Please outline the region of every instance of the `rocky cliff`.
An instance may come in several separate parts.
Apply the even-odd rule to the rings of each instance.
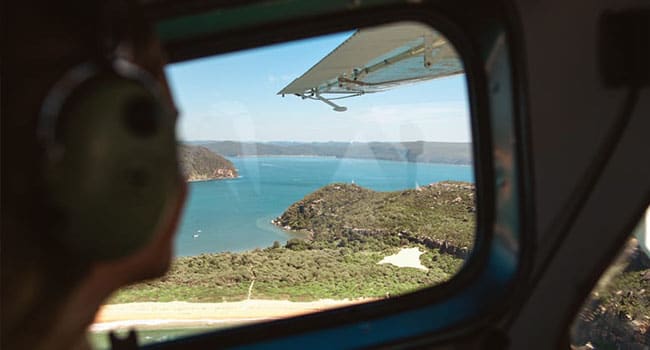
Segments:
[[[201,181],[219,179],[226,179],[239,177],[237,171],[232,162],[204,147],[196,146],[181,145],[179,148],[179,157],[181,161],[184,175],[188,181]]]

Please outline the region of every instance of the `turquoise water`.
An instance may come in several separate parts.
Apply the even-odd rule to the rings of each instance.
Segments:
[[[137,331],[138,343],[140,346],[168,341],[192,335],[204,333],[222,328],[231,327],[242,324],[241,323],[224,324],[220,326],[206,327],[167,328],[155,329],[138,329]],[[101,331],[99,332],[89,332],[87,336],[92,349],[111,349],[108,331]],[[119,338],[125,338],[128,334],[128,330],[123,329],[116,332]]]
[[[230,251],[235,252],[267,247],[277,241],[284,243],[292,235],[272,225],[270,221],[281,214],[291,204],[324,185],[335,182],[355,183],[361,186],[379,191],[394,191],[446,180],[474,181],[472,167],[459,165],[398,162],[390,161],[311,157],[250,157],[230,159],[239,171],[240,178],[234,179],[190,183],[187,203],[176,240],[176,256],[187,256],[205,253]]]

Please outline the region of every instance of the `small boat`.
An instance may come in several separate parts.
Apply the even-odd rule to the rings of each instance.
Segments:
[[[194,233],[193,238],[198,238],[200,235],[199,234],[195,234]]]

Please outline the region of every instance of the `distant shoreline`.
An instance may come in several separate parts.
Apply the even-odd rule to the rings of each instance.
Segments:
[[[419,162],[404,160],[383,159],[377,158],[346,157],[331,156],[313,155],[270,155],[259,154],[255,155],[224,155],[225,158],[269,158],[316,158],[335,159],[358,160],[378,161],[387,162],[407,163],[418,164],[435,164],[455,166],[466,166],[473,167],[473,163],[463,163],[441,162]]]
[[[261,154],[263,155],[244,155],[226,156],[224,157],[231,158],[336,158],[343,159],[343,158],[334,156],[309,155],[267,155]],[[346,159],[363,159],[361,158],[345,158]]]
[[[452,164],[459,164],[468,165],[473,163],[472,143],[468,143],[417,141],[407,141],[391,142],[387,141],[373,142],[254,142],[229,141],[206,141],[202,142],[191,142],[195,145],[200,145],[226,157],[275,156],[302,157],[327,157],[351,159],[374,159],[392,161]]]
[[[241,178],[242,176],[238,175],[240,176],[234,177],[225,177],[221,178],[203,179],[197,179],[191,180],[187,179],[186,182],[190,183],[199,182],[218,181],[223,180],[233,180]]]

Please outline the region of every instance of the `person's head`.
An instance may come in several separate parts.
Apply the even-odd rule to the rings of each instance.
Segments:
[[[92,320],[95,306],[119,286],[162,275],[169,267],[174,233],[185,191],[176,158],[174,129],[175,109],[164,75],[161,50],[155,35],[131,1],[23,1],[14,4],[5,16],[8,34],[3,54],[2,181],[2,239],[0,249],[2,276],[2,348],[15,348],[34,344],[67,322],[61,320],[62,311],[82,308],[75,300],[88,303],[89,315],[69,316]],[[58,337],[74,337],[74,331],[62,330]]]

